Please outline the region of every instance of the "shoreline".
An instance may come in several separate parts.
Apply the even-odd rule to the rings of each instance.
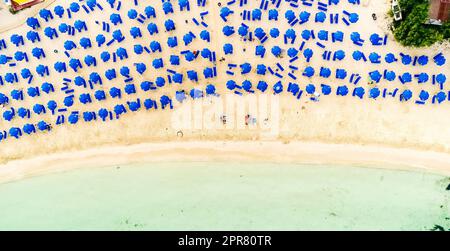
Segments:
[[[446,176],[450,175],[450,169],[445,167],[450,165],[450,154],[436,152],[387,147],[316,143],[312,142],[298,142],[284,143],[280,141],[188,141],[186,142],[146,143],[133,145],[104,147],[80,151],[50,154],[38,157],[11,161],[5,164],[0,165],[0,184],[48,174],[57,173],[83,168],[101,167],[142,163],[187,161],[192,162],[257,162],[261,161],[275,163],[349,165],[353,167],[376,168],[392,170],[432,173]]]
[[[328,97],[320,100],[320,106],[306,99],[298,100],[286,93],[281,100],[280,134],[275,141],[262,141],[256,131],[202,131],[190,130],[184,131],[184,140],[179,141],[176,128],[171,127],[171,113],[159,111],[124,115],[124,119],[108,122],[79,123],[75,126],[67,125],[56,127],[50,132],[38,134],[18,140],[13,139],[2,143],[0,150],[0,182],[60,171],[64,171],[84,166],[103,166],[136,162],[168,161],[180,159],[187,161],[256,161],[265,160],[278,163],[341,164],[369,166],[391,169],[414,170],[450,174],[450,118],[445,116],[449,109],[447,105],[435,106],[429,105],[421,107],[410,103],[401,103],[395,100],[376,101],[369,99],[360,100],[352,98]],[[373,21],[370,13],[384,13],[389,7],[386,1],[374,1],[359,10],[362,24],[371,28],[360,32],[363,36],[369,37],[370,33],[386,33],[383,23]],[[435,55],[437,47],[417,49],[404,48],[394,41],[389,40],[389,47],[380,48],[380,52],[400,53],[406,50],[415,55]],[[414,71],[413,73],[425,72],[430,75],[449,68],[435,68],[411,69],[403,65],[388,65],[383,63],[379,67],[385,66],[397,72]],[[334,69],[346,64],[352,65],[352,71],[360,73],[376,69],[374,65],[356,64],[348,57],[340,63],[332,63],[330,67]],[[102,107],[113,107],[115,100],[106,100],[103,104],[75,105],[73,110],[96,111]],[[248,56],[251,49],[232,62],[239,64],[249,62],[256,65],[257,60]],[[8,36],[13,32],[25,32],[28,28],[22,23],[4,32],[0,27],[0,34]],[[64,47],[52,40],[43,39],[41,46],[63,51]],[[424,88],[432,94],[437,91],[435,86],[416,85],[408,87],[417,92]],[[217,80],[218,93],[225,93],[226,76],[220,76]],[[178,28],[177,33],[182,34],[192,30],[198,33],[201,29],[187,25]],[[59,59],[59,55],[49,53],[47,59],[38,62],[50,64]],[[345,43],[333,45],[334,49],[354,48],[346,39]],[[175,93],[174,86],[154,93],[156,95]],[[10,124],[0,122],[3,128],[22,125],[20,120],[15,120]],[[89,33],[101,32],[100,28],[94,25],[92,17],[88,23],[92,28]],[[298,66],[318,66],[318,60],[314,59],[309,63],[301,62]],[[58,3],[65,6],[68,2],[48,0],[42,4],[52,5]],[[103,64],[96,68],[96,72],[104,72],[111,65]],[[66,73],[66,77],[82,76],[87,78],[89,71],[80,74]],[[203,64],[193,64],[189,67],[197,71],[203,70]],[[216,20],[205,17],[212,27],[220,27]],[[216,5],[207,5],[211,13],[218,13],[219,9]],[[187,16],[181,13],[174,20],[181,24]],[[217,66],[219,72],[225,72],[227,65],[219,62]],[[217,29],[210,32],[218,40],[223,38]],[[44,79],[57,84],[61,80],[54,76]],[[139,78],[153,80],[153,75],[148,72]],[[320,83],[324,79],[313,77],[307,82]],[[101,18],[115,11],[107,9],[97,18]],[[135,25],[125,19],[124,30]],[[40,119],[32,117],[28,122],[36,124]],[[210,47],[219,52],[220,42]],[[22,105],[31,107],[32,101],[25,100]],[[305,28],[316,28],[316,24],[305,24]],[[9,84],[4,91],[9,92],[15,87]],[[153,39],[167,39],[162,33]],[[130,59],[124,63],[140,58],[130,54]],[[367,53],[372,51],[372,47],[360,49]],[[390,87],[390,83],[380,83],[380,87]],[[204,46],[199,40],[191,46]],[[25,67],[34,67],[37,62],[28,63]],[[271,25],[260,23],[261,27],[268,29]],[[346,32],[351,28],[336,26]],[[251,79],[259,80],[259,76],[249,75]],[[287,29],[287,25],[279,24],[282,30]],[[57,21],[70,22],[65,17]],[[336,79],[330,78],[330,82],[340,83]],[[143,93],[138,93],[137,98],[144,98]],[[160,56],[169,57],[165,50]],[[111,83],[106,83],[104,88],[111,87]],[[347,7],[337,5],[336,10]],[[267,77],[266,81],[273,81],[273,77]],[[80,13],[80,18],[90,17]],[[78,34],[74,39],[81,38],[82,34]],[[269,40],[268,46],[276,44]],[[250,45],[242,43],[243,49]],[[186,88],[197,86],[185,84]],[[42,97],[42,102],[47,102],[46,97]],[[450,50],[443,53],[449,55]]]

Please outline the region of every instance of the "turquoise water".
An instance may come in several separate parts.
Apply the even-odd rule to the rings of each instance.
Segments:
[[[85,168],[63,173],[53,174],[0,185],[0,230],[322,230],[326,229],[337,230],[429,230],[436,224],[450,229],[449,210],[450,192],[445,190],[450,181],[447,177],[429,174],[362,168],[302,165],[215,163],[153,163],[125,166],[101,168]]]

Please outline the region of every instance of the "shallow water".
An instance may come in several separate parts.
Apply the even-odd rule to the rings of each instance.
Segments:
[[[435,224],[450,228],[449,212],[450,192],[445,190],[450,179],[436,175],[410,172],[336,166],[266,164],[209,163],[153,163],[107,168],[87,168],[63,173],[48,175],[0,185],[0,230],[209,230],[357,230],[361,229],[380,230],[430,230]]]

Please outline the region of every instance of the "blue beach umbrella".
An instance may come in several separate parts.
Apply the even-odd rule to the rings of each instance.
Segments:
[[[314,75],[315,71],[313,67],[309,66],[307,67],[306,67],[303,73],[303,76],[305,76],[309,78],[310,78]]]
[[[124,91],[125,89],[125,93],[129,95],[134,94],[136,93],[136,89],[134,84],[128,84],[127,86],[126,84]]]
[[[387,71],[385,75],[386,80],[391,81],[395,80],[396,76],[395,72],[393,71]]]
[[[75,85],[80,87],[82,86],[86,86],[86,80],[80,76],[78,76],[74,78],[74,81]]]
[[[41,90],[46,93],[49,94],[50,92],[54,92],[54,88],[52,84],[47,82],[44,82],[41,86]]]
[[[283,90],[283,86],[280,80],[279,82],[278,82],[273,86],[273,90],[275,94],[278,94],[282,92]]]
[[[41,131],[49,131],[50,129],[50,125],[48,124],[44,121],[40,121],[39,123],[38,121],[38,129]]]
[[[347,71],[344,69],[337,69],[336,72],[336,78],[339,79],[345,79],[347,76]]]
[[[445,75],[441,73],[437,75],[436,78],[435,77],[437,83],[439,84],[443,84],[445,83],[447,79]]]
[[[43,19],[45,19],[45,21],[49,21],[48,20],[53,18],[51,11],[50,11],[46,9],[41,9],[39,12],[39,16]]]
[[[108,62],[110,60],[111,56],[109,52],[107,51],[103,51],[105,52],[102,52],[100,56],[103,62]]]
[[[165,86],[166,81],[165,80],[165,79],[161,77],[157,77],[155,80],[155,83],[157,87],[161,87]]]
[[[310,30],[303,30],[301,34],[302,38],[305,40],[309,40],[311,38],[312,34]]]
[[[223,34],[228,37],[229,36],[233,35],[235,32],[233,27],[231,26],[227,26],[229,25],[225,26],[224,26],[222,30]]]
[[[11,108],[11,110],[6,110],[8,111],[3,112],[3,118],[7,121],[11,121],[15,116],[15,112],[14,108]]]
[[[381,93],[379,89],[379,88],[376,87],[371,89],[369,95],[371,96],[369,97],[375,99],[379,97]]]
[[[33,133],[36,133],[36,129],[34,125],[30,124],[26,124],[23,126],[23,130],[26,134],[30,134],[29,135]]]
[[[136,71],[140,74],[142,75],[146,70],[146,65],[143,63],[137,63],[136,66]]]
[[[420,83],[424,83],[428,81],[429,79],[429,75],[425,73],[420,73],[418,77],[418,82]]]
[[[209,43],[210,39],[210,35],[209,31],[205,30],[204,30],[200,32],[200,38],[205,41],[208,41]]]
[[[427,91],[423,90],[422,90],[419,95],[419,97],[421,101],[425,101],[428,100],[430,95]]]
[[[145,91],[145,92],[149,91],[152,87],[153,84],[151,83],[153,82],[145,81],[141,83],[141,90]]]
[[[246,36],[248,33],[248,27],[246,26],[240,26],[238,30],[238,34],[241,36]]]
[[[77,48],[76,44],[72,41],[71,40],[67,40],[64,42],[64,46],[65,50],[69,51],[75,48]]]
[[[164,65],[163,66],[163,62],[162,58],[158,58],[160,59],[154,59],[152,63],[152,64],[155,69],[159,69],[163,67]]]
[[[225,55],[232,54],[233,54],[233,45],[228,43],[226,44],[224,44],[223,48]]]
[[[56,101],[52,100],[50,100],[47,104],[47,108],[52,111],[53,114],[56,109],[57,107],[57,105]]]
[[[181,103],[185,100],[187,99],[186,96],[186,95],[185,91],[177,91],[175,95],[176,100]]]
[[[39,20],[37,18],[33,17],[28,17],[30,18],[27,18],[26,22],[29,27],[33,29],[36,29],[40,27]]]
[[[257,67],[257,74],[261,75],[265,75],[267,70],[267,69],[266,65],[262,64],[258,64]]]
[[[307,61],[308,62],[309,62],[311,58],[312,58],[314,53],[313,50],[312,50],[308,48],[309,49],[304,50],[303,54]]]
[[[37,41],[40,41],[39,34],[37,32],[33,31],[28,31],[27,34],[27,39],[33,43]]]
[[[80,5],[76,2],[72,2],[70,5],[69,9],[70,7],[70,9],[73,13],[77,13],[80,9]]]
[[[161,103],[163,110],[166,106],[171,105],[172,101],[171,100],[168,96],[164,95],[162,97],[161,95],[160,102]]]
[[[144,11],[146,15],[147,18],[156,17],[156,13],[155,8],[151,6],[147,6]]]
[[[359,15],[356,13],[351,13],[349,17],[349,21],[352,23],[354,23],[358,22],[359,18]]]
[[[291,10],[287,10],[285,13],[285,17],[289,23],[290,22],[293,21],[296,17],[296,16],[295,12]]]
[[[311,14],[310,13],[306,11],[302,11],[299,16],[299,17],[302,22],[303,23],[308,21]]]
[[[18,113],[19,117],[24,118],[29,117],[30,115],[30,110],[22,107],[18,109]]]
[[[298,50],[294,48],[289,48],[287,52],[288,56],[291,58],[293,58],[298,55]]]
[[[91,56],[92,55],[87,55],[84,60],[85,64],[88,66],[95,65],[96,63],[96,61],[95,57]]]
[[[72,124],[77,124],[79,119],[79,114],[77,113],[71,113],[68,118],[69,123]]]
[[[312,84],[308,84],[305,89],[307,93],[312,95],[313,94],[314,94],[316,89],[314,85]]]
[[[166,31],[172,31],[176,29],[175,24],[175,22],[173,20],[169,19],[165,21],[164,24]]]
[[[21,129],[16,127],[11,127],[13,128],[10,128],[9,132],[10,136],[15,137],[13,138],[19,139],[22,135],[22,133]]]
[[[405,90],[401,95],[401,100],[403,101],[407,101],[411,99],[413,94],[410,90]]]
[[[96,41],[99,47],[106,42],[106,39],[104,35],[100,34],[96,36]]]
[[[212,95],[216,94],[216,87],[214,85],[211,84],[207,85],[207,86],[205,90],[207,95]]]
[[[402,62],[404,65],[408,65],[411,64],[412,60],[411,56],[407,55],[401,55],[402,57]]]
[[[166,15],[170,13],[173,13],[173,7],[171,2],[164,2],[163,5],[163,10]]]
[[[278,45],[274,45],[276,46],[272,47],[272,51],[271,49],[272,54],[276,57],[279,57],[280,56],[282,51],[280,47]]]
[[[122,23],[122,20],[120,15],[116,13],[114,13],[110,15],[110,21],[115,25],[119,25],[117,24]]]
[[[321,77],[325,78],[329,78],[331,75],[331,71],[330,69],[325,67],[321,67],[320,74]]]
[[[141,31],[139,27],[132,27],[130,30],[130,34],[134,39],[138,37],[142,37],[142,35]]]
[[[85,37],[84,37],[80,39],[80,46],[85,49],[92,47],[91,40],[89,38]]]
[[[99,101],[106,100],[106,93],[102,90],[97,90],[94,95],[95,98]]]
[[[135,45],[134,46],[134,52],[139,55],[142,54],[144,49],[142,45],[137,44]]]
[[[438,102],[439,103],[443,103],[441,102],[445,101],[447,96],[446,96],[445,92],[442,91],[437,94],[436,95],[436,99]]]
[[[315,18],[315,22],[322,23],[325,21],[326,17],[326,13],[321,11],[319,12],[317,12]]]
[[[286,38],[290,39],[294,39],[296,37],[296,33],[294,29],[288,29],[285,34]]]
[[[334,57],[335,58],[338,60],[343,60],[345,57],[345,52],[343,50],[339,50],[335,52]]]
[[[272,38],[276,38],[279,37],[280,32],[278,28],[273,28],[269,31],[271,32],[269,33]]]
[[[371,79],[372,80],[378,83],[381,79],[382,75],[377,69],[376,71],[370,72],[369,75]]]
[[[363,53],[361,51],[357,50],[353,52],[352,56],[354,60],[358,61],[362,59],[363,55]]]
[[[191,98],[196,99],[202,98],[203,96],[203,91],[199,90],[200,89],[193,88],[192,90],[191,88],[190,94]]]
[[[109,93],[112,98],[121,98],[121,90],[115,87],[111,87],[113,88],[110,88]]]
[[[257,89],[264,93],[267,89],[268,88],[268,84],[264,81],[259,81],[257,87]]]
[[[381,56],[377,53],[374,52],[369,55],[369,59],[372,63],[376,63],[380,62],[380,60]]]
[[[89,76],[89,80],[94,83],[101,83],[101,76],[96,72],[92,72]]]
[[[263,57],[265,54],[266,50],[264,46],[262,45],[258,45],[257,47],[256,45],[255,51],[255,55]]]
[[[268,16],[269,20],[278,20],[278,16],[279,16],[278,10],[274,9],[270,9],[272,10],[269,10]]]
[[[226,85],[229,90],[234,90],[237,86],[236,82],[234,80],[231,80],[227,81]]]
[[[424,56],[420,56],[417,61],[420,65],[425,66],[423,65],[427,65],[429,60],[427,56],[423,55]]]
[[[127,13],[128,18],[133,20],[137,18],[138,14],[138,12],[134,9],[130,9]]]
[[[32,76],[30,75],[32,75],[30,70],[26,68],[25,68],[21,70],[21,74],[22,78],[26,79],[30,77]]]
[[[54,12],[57,16],[61,18],[64,14],[65,10],[64,7],[60,6],[62,5],[57,5],[56,7],[55,5]]]
[[[92,102],[90,94],[86,93],[84,93],[80,95],[79,98],[80,103],[85,104],[90,103]]]
[[[130,75],[130,70],[127,66],[123,66],[120,70],[120,74],[125,77],[129,77]]]
[[[323,84],[321,86],[322,94],[326,95],[330,95],[332,90],[331,87],[331,86]]]
[[[436,55],[433,59],[436,65],[441,66],[445,64],[446,63],[446,59],[444,55],[442,53],[438,53],[440,54]]]
[[[405,84],[406,83],[412,82],[412,75],[409,73],[408,72],[404,73],[401,77],[401,78]]]
[[[250,72],[252,68],[251,64],[247,63],[242,64],[240,66],[241,70],[241,74],[246,74]]]
[[[109,69],[105,71],[105,76],[108,80],[112,80],[116,78],[117,77],[115,69]]]
[[[397,60],[394,54],[392,53],[388,53],[385,57],[385,61],[388,63],[392,63],[396,61],[397,61]]]
[[[149,30],[150,35],[156,34],[158,33],[158,29],[156,24],[154,23],[149,23],[147,27],[148,32]]]
[[[320,30],[317,36],[320,40],[327,41],[328,39],[328,31],[324,30]]]
[[[346,96],[348,93],[348,87],[344,85],[345,86],[339,86],[337,89],[337,95],[342,96]]]
[[[242,88],[246,91],[248,92],[251,91],[252,85],[252,83],[248,80],[244,80],[242,83]]]
[[[354,95],[360,98],[361,99],[363,99],[365,93],[365,89],[362,87],[358,87],[354,89]]]

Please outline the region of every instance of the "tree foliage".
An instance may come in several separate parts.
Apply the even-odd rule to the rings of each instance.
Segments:
[[[398,22],[393,22],[394,31],[394,35],[397,41],[399,41],[403,46],[422,47],[430,46],[437,42],[441,42],[445,39],[450,39],[450,22],[445,22],[442,26],[426,24],[429,18],[429,4],[428,0],[400,0],[399,2],[402,10],[403,20]]]

